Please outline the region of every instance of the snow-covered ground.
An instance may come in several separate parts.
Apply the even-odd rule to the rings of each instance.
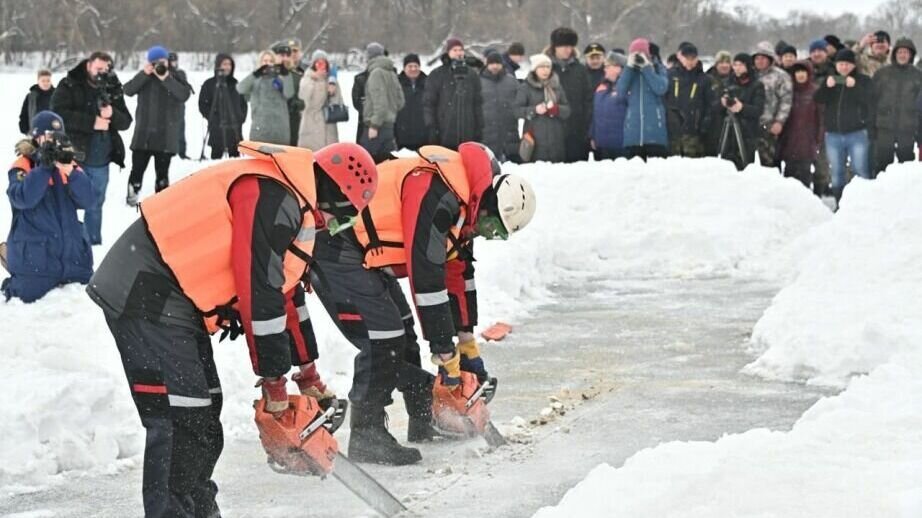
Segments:
[[[533,181],[540,205],[532,226],[506,243],[478,243],[478,279],[483,324],[502,319],[521,319],[558,299],[554,285],[579,286],[599,279],[759,279],[779,288],[790,282],[756,327],[750,352],[763,354],[748,370],[782,379],[812,379],[818,383],[874,367],[909,349],[918,332],[919,303],[909,295],[919,292],[919,272],[889,271],[882,281],[873,272],[910,265],[919,257],[918,208],[906,206],[920,195],[917,167],[902,174],[888,173],[881,181],[848,187],[842,210],[835,217],[797,182],[780,178],[775,171],[753,167],[742,173],[720,160],[671,159],[560,165],[539,164],[508,167]],[[919,359],[906,352],[903,363],[891,362],[852,384],[843,396],[818,403],[790,433],[756,430],[710,443],[671,443],[636,455],[621,468],[600,467],[554,510],[543,510],[541,516],[590,516],[593,508],[571,506],[597,503],[596,516],[657,516],[662,508],[684,515],[700,504],[704,516],[756,515],[721,503],[771,503],[765,496],[807,486],[811,472],[830,506],[857,500],[871,506],[902,490],[897,507],[911,511],[922,496],[904,488],[918,477],[919,444],[902,443],[907,449],[877,450],[887,444],[883,436],[872,436],[888,424],[898,432],[918,418],[918,385]],[[0,302],[0,438],[0,497],[58,487],[77,476],[119,472],[137,467],[144,439],[114,345],[99,311],[77,286],[68,286],[31,305]],[[257,394],[243,344],[222,342],[214,348],[226,396],[223,418],[231,444],[253,440],[250,400]],[[321,347],[321,371],[336,391],[346,393],[351,379],[353,349],[335,330],[316,300],[310,302]],[[112,171],[105,216],[103,246],[95,249],[96,261],[137,214],[123,204],[127,172]],[[5,135],[12,149],[14,120],[32,75],[5,74],[4,91],[12,101],[0,105],[0,120],[9,121]],[[902,486],[881,476],[866,496],[829,478],[848,480],[865,468],[905,474]],[[187,109],[188,154],[198,157],[203,129],[192,98]],[[204,165],[196,162],[174,162],[174,180]],[[0,231],[8,228],[10,213],[4,196],[0,202]],[[342,140],[351,140],[356,132],[354,120],[339,127]],[[875,401],[897,382],[907,392]],[[790,516],[785,507],[762,507],[771,516]],[[351,89],[352,74],[340,74],[345,94]],[[207,75],[193,72],[191,78],[196,90]],[[736,481],[741,485],[731,492],[717,485]],[[859,345],[835,346],[860,335]],[[153,183],[149,177],[141,196],[150,194]],[[787,500],[804,500],[804,493],[787,495]],[[711,496],[697,505],[690,498]],[[810,333],[823,336],[817,346]],[[241,75],[251,64],[240,63]],[[894,286],[901,277],[907,286]]]
[[[800,418],[789,433],[758,429],[721,438],[715,442],[671,442],[638,453],[619,468],[601,464],[563,498],[557,507],[542,509],[535,518],[575,516],[590,517],[707,517],[730,516],[802,517],[922,517],[922,307],[918,298],[922,290],[922,232],[922,174],[919,164],[895,166],[874,182],[857,180],[847,188],[841,209],[833,219],[803,235],[792,248],[802,251],[795,280],[780,292],[755,327],[751,344],[762,355],[744,370],[755,375],[848,387],[842,394],[819,401]]]

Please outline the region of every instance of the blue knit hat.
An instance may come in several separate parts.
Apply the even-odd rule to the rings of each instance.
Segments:
[[[809,46],[809,52],[813,53],[812,52],[816,50],[822,50],[827,51],[827,41],[821,38],[812,41]]]
[[[150,48],[147,53],[147,61],[150,63],[154,63],[160,60],[167,60],[169,56],[169,51],[165,47],[157,45]]]
[[[48,132],[64,132],[64,126],[63,119],[56,113],[48,110],[44,110],[36,114],[31,121],[30,135],[35,138]]]

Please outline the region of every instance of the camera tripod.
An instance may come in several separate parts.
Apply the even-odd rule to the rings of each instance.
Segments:
[[[233,147],[243,139],[240,134],[242,122],[237,120],[236,114],[239,107],[234,105],[232,96],[228,92],[228,85],[225,78],[219,77],[215,80],[214,95],[206,122],[206,130],[204,134],[199,161],[204,161],[206,157],[205,151],[211,132],[211,122],[216,113],[218,117],[218,129],[221,133],[221,142],[226,154],[232,150],[228,143],[233,141]]]
[[[735,161],[739,170],[747,157],[745,143],[739,121],[736,115],[728,110],[722,127],[718,150],[718,157]],[[732,154],[728,157],[727,151],[731,130],[736,141],[736,148],[735,150],[738,154],[738,160],[733,160]]]

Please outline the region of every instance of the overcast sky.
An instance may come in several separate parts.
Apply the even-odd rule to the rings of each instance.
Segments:
[[[811,10],[818,13],[828,13],[834,15],[838,15],[844,12],[851,12],[863,17],[869,14],[878,6],[883,3],[883,0],[772,0],[766,1],[744,0],[729,0],[728,4],[732,5],[745,4],[753,5],[764,11],[780,16],[794,9],[803,10]]]

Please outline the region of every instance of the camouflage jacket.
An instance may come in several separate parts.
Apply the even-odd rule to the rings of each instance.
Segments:
[[[793,83],[790,75],[782,69],[776,66],[772,66],[758,76],[765,89],[765,106],[760,122],[764,127],[774,122],[785,123],[790,113],[793,100]]]
[[[890,63],[890,57],[889,53],[884,56],[875,56],[870,53],[870,49],[861,47],[857,44],[853,49],[856,55],[856,64],[859,72],[872,78],[880,69]]]

